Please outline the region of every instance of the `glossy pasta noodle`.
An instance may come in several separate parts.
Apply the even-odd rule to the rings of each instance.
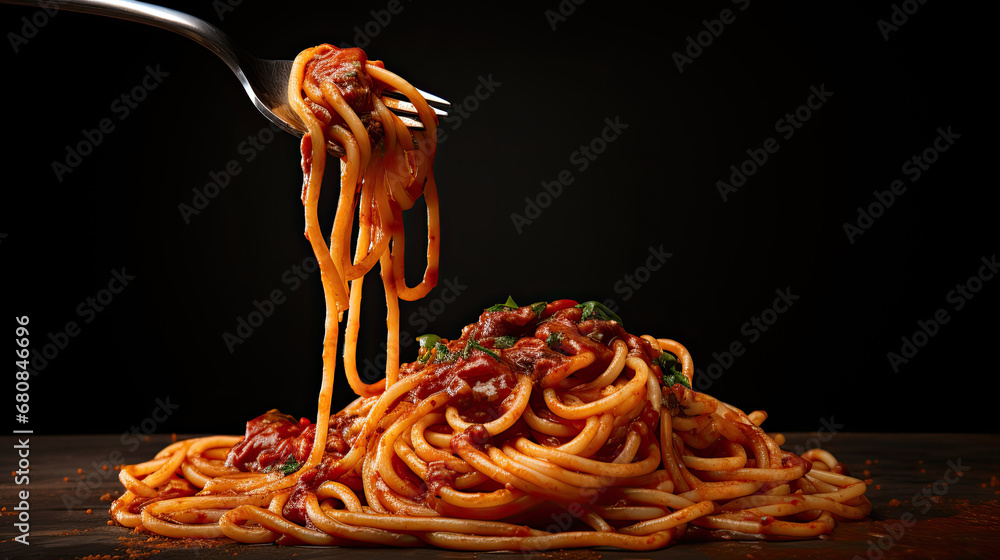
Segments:
[[[690,531],[774,538],[808,538],[832,531],[836,520],[864,518],[870,509],[863,481],[850,477],[830,453],[813,449],[800,457],[779,448],[784,438],[763,432],[764,412],[745,412],[690,388],[694,369],[690,354],[678,341],[628,334],[619,317],[599,303],[564,300],[518,307],[512,300],[487,309],[454,340],[425,335],[416,361],[399,366],[398,301],[422,298],[436,283],[439,244],[438,199],[432,171],[437,123],[433,111],[413,87],[358,50],[323,45],[303,51],[295,60],[289,84],[289,103],[308,129],[301,144],[306,235],[319,262],[327,310],[322,381],[315,423],[270,411],[247,423],[245,436],[215,436],[176,442],[145,463],[123,467],[119,476],[127,491],[110,508],[116,522],[170,537],[226,537],[249,543],[336,545],[432,546],[466,550],[536,550],[600,546],[645,550],[663,548]],[[389,347],[385,378],[372,385],[360,381],[356,356],[363,277],[378,263],[385,291]],[[427,263],[422,282],[412,287],[405,285],[402,215],[422,195],[426,201],[428,226]],[[328,244],[324,240],[316,211],[331,141],[341,145],[339,200]],[[339,327],[346,310],[343,368],[357,399],[343,410],[330,415]],[[424,131],[410,131],[379,99],[385,89],[400,91],[416,106]]]

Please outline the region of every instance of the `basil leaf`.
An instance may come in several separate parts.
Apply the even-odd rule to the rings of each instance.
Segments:
[[[592,316],[600,320],[609,321],[615,321],[622,325],[623,321],[615,313],[602,303],[595,301],[588,301],[574,306],[583,310],[581,321],[586,320]]]
[[[531,307],[532,310],[535,314],[540,316],[547,306],[547,302],[537,302],[539,303],[532,304]]]
[[[494,312],[499,311],[510,309],[517,309],[519,306],[513,301],[512,296],[508,296],[508,298],[506,302],[502,304],[498,304],[490,307],[485,310],[486,311]]]

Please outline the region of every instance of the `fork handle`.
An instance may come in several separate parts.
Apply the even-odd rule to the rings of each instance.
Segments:
[[[127,0],[0,0],[0,3],[44,7],[111,17],[149,25],[177,33],[200,44],[216,54],[235,72],[240,73],[238,60],[241,49],[220,29],[201,19],[179,11],[143,2]]]

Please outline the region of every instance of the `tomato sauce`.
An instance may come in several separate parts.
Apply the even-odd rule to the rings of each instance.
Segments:
[[[521,419],[503,433],[493,437],[481,426],[505,414],[520,379],[526,376],[536,388],[551,374],[562,380],[573,363],[573,356],[587,352],[596,356],[592,364],[571,374],[583,383],[603,373],[614,358],[613,341],[624,340],[630,356],[640,357],[651,369],[654,376],[663,377],[653,360],[660,354],[647,341],[627,333],[618,321],[583,316],[584,311],[567,299],[552,304],[487,310],[455,340],[436,339],[433,346],[421,349],[417,361],[400,365],[400,380],[419,374],[424,380],[392,405],[412,405],[443,391],[464,420],[473,425],[452,439],[452,448],[468,444],[482,451],[525,436],[544,445],[557,446],[571,438],[540,437]],[[267,471],[303,462],[309,455],[317,426],[273,410],[248,422],[245,439],[233,448],[226,463],[246,471]],[[336,478],[344,471],[334,465],[355,444],[348,430],[355,417],[342,412],[331,416],[326,453],[320,466],[303,474],[284,509],[287,519],[305,524],[304,499],[324,481]],[[659,416],[649,406],[632,421],[615,429],[593,459],[610,461],[620,454],[631,431],[642,436],[643,448],[655,437]],[[427,495],[453,483],[456,474],[437,462],[428,466],[428,482],[416,478],[401,461],[393,461],[394,470]],[[540,418],[581,429],[585,421],[562,419],[548,411],[541,390],[533,390],[530,404]]]

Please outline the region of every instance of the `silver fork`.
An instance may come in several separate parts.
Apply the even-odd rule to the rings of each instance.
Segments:
[[[185,13],[152,4],[130,0],[60,0],[56,2],[49,0],[0,0],[0,3],[54,7],[64,10],[107,16],[157,27],[177,33],[204,46],[221,58],[237,76],[251,100],[261,113],[276,125],[287,132],[299,136],[304,135],[305,127],[288,105],[287,92],[288,80],[293,62],[289,60],[266,60],[252,56],[214,25]],[[397,92],[392,91],[381,98],[387,107],[397,114],[409,129],[424,129],[416,115],[416,108]],[[437,96],[418,90],[439,116],[445,116],[451,103]],[[328,143],[328,151],[339,156],[344,154],[343,147],[332,141]]]

